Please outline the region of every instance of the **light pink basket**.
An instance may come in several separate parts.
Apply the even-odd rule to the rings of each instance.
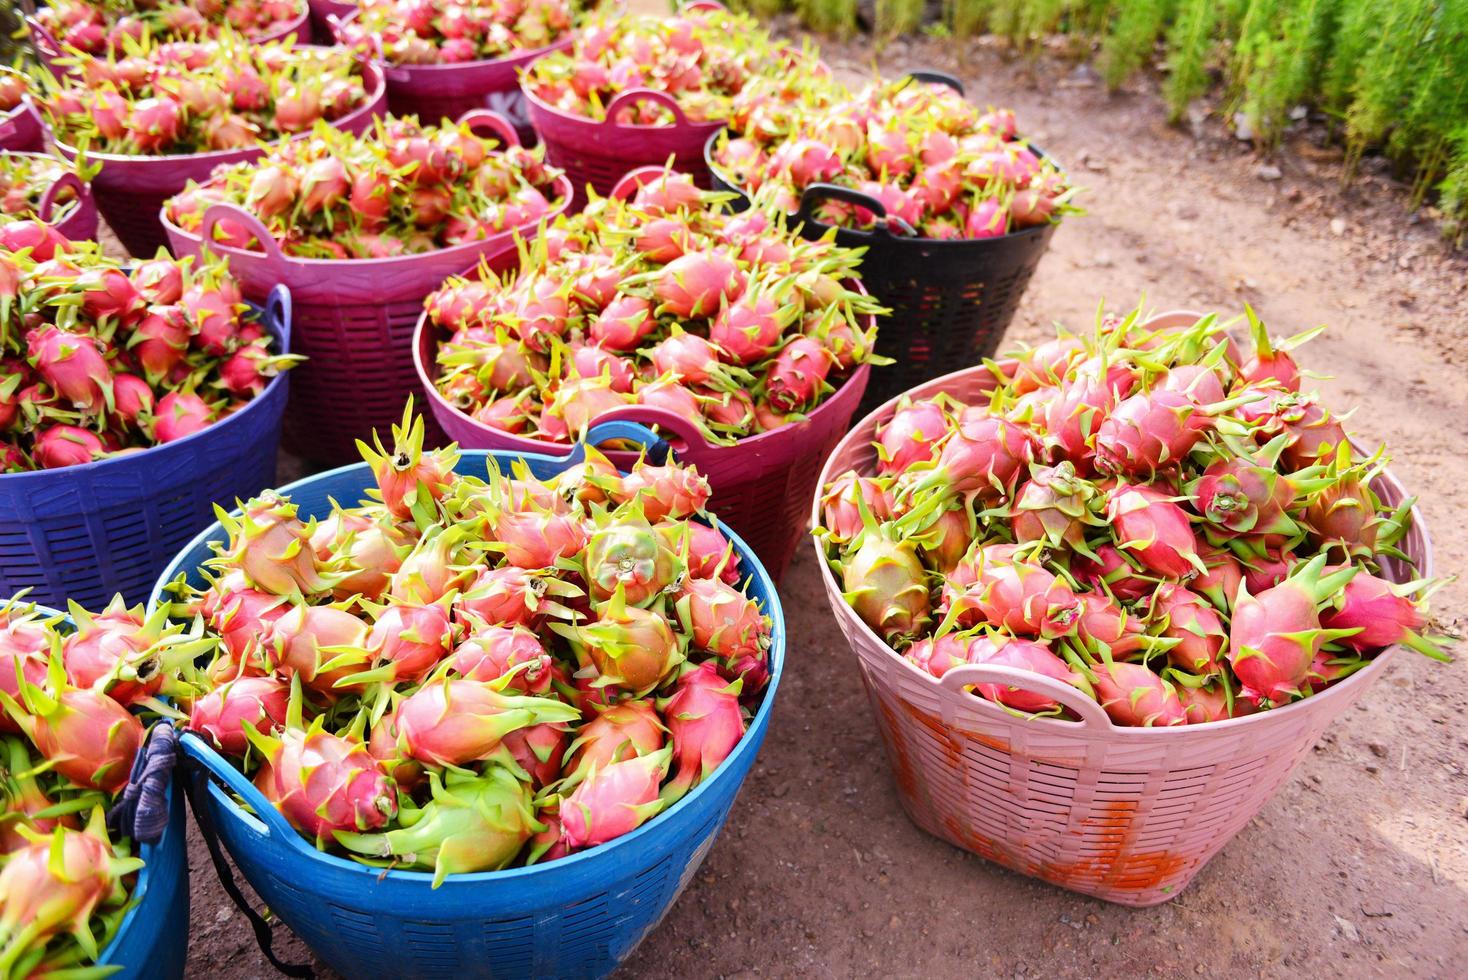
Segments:
[[[98,226],[98,213],[89,185],[74,172],[68,172],[46,187],[37,208],[36,217],[40,221],[52,224],[56,230],[71,241],[95,240]],[[76,196],[59,220],[55,220],[56,198],[58,194],[67,189],[74,191]],[[56,159],[45,154],[27,152],[23,153],[6,153],[10,156],[19,156],[50,160]]]
[[[360,459],[354,440],[369,437],[374,429],[384,432],[401,417],[406,397],[418,393],[418,375],[413,366],[412,343],[425,298],[447,278],[474,269],[482,257],[493,265],[503,256],[514,257],[514,234],[533,238],[537,225],[507,230],[491,238],[430,252],[385,259],[322,260],[286,256],[255,216],[231,204],[221,203],[207,209],[199,233],[187,232],[159,215],[176,255],[196,255],[221,219],[238,223],[263,244],[264,251],[247,251],[214,243],[211,248],[227,260],[247,299],[257,301],[279,282],[291,289],[294,315],[292,349],[308,359],[292,371],[291,399],[284,426],[285,445],[294,453],[319,462],[340,465]],[[516,134],[508,122],[484,110],[474,110],[461,120],[473,126],[489,128],[503,141],[512,145]],[[572,198],[569,181],[560,176],[555,189],[563,211]],[[561,211],[554,211],[544,219],[551,222]]]
[[[1382,649],[1367,667],[1305,700],[1261,713],[1214,723],[1157,729],[1113,726],[1101,706],[1066,684],[1026,671],[987,665],[962,666],[936,679],[893,652],[849,607],[817,541],[816,546],[829,603],[855,655],[891,762],[900,800],[915,824],[938,837],[1018,872],[1118,904],[1147,907],[1174,898],[1270,799],[1332,721],[1382,675],[1397,648]],[[819,487],[851,467],[866,475],[875,472],[874,429],[897,409],[895,398],[858,423],[827,460]],[[1067,706],[1080,721],[1014,717],[996,705],[962,690],[978,683],[998,683],[1040,693]],[[1414,507],[1412,528],[1402,546],[1416,566],[1385,558],[1385,576],[1400,583],[1432,574],[1430,541],[1421,515]],[[939,378],[908,393],[916,399],[946,392],[962,400],[985,399],[995,380],[985,368],[971,368]],[[1407,494],[1389,473],[1371,484],[1386,506],[1397,506]],[[1196,322],[1197,314],[1169,314],[1152,320],[1154,327]],[[812,513],[820,520],[818,495]]]
[[[264,145],[255,148],[191,154],[146,156],[88,152],[85,159],[102,167],[92,181],[97,203],[103,218],[130,254],[140,258],[150,258],[170,241],[158,216],[165,201],[182,191],[190,180],[204,182],[217,167],[261,158],[270,147]],[[377,66],[362,64],[367,100],[362,106],[332,123],[333,127],[354,134],[363,134],[384,111],[386,103],[385,83]],[[55,146],[65,157],[75,160],[79,150],[58,141]],[[292,138],[308,138],[309,132]]]
[[[709,444],[691,421],[667,410],[633,405],[600,415],[596,422],[631,421],[660,428],[679,460],[696,466],[712,486],[710,509],[748,542],[777,581],[782,576],[804,534],[807,503],[817,486],[820,464],[846,432],[868,384],[871,366],[862,364],[805,420],[725,445]],[[438,333],[424,313],[419,318],[413,342],[415,369],[432,414],[448,437],[466,448],[558,455],[570,450],[568,446],[514,435],[482,424],[449,403],[435,387]],[[629,174],[613,192],[615,196],[629,196],[641,182],[663,175],[663,168],[648,168]],[[608,456],[619,467],[628,469],[637,458],[637,452],[609,451]],[[515,254],[505,254],[505,268],[515,264]],[[848,283],[848,287],[860,289],[860,283]]]

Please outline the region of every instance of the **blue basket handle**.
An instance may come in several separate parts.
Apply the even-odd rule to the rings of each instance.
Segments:
[[[186,733],[179,741],[183,763],[191,778],[185,780],[190,807],[209,851],[221,886],[250,922],[260,951],[281,974],[296,978],[312,978],[316,975],[310,965],[282,963],[273,950],[273,933],[270,923],[250,905],[239,888],[232,869],[223,854],[207,796],[211,779],[216,779],[247,802],[265,826],[268,834],[281,834],[284,840],[303,844],[300,837],[245,776],[192,733]]]
[[[266,324],[273,324],[279,336],[280,344],[279,354],[290,353],[291,343],[291,330],[293,318],[293,307],[290,289],[283,282],[273,287],[267,297],[264,309]]]
[[[153,726],[142,749],[136,753],[128,783],[106,816],[110,832],[130,837],[140,844],[154,844],[161,838],[168,825],[170,815],[167,794],[177,758],[178,737],[171,721],[166,719]]]
[[[819,202],[827,199],[840,201],[867,209],[883,220],[870,231],[843,229],[849,233],[873,238],[894,239],[900,237],[891,233],[889,222],[896,222],[909,235],[916,236],[916,231],[903,219],[888,216],[887,209],[878,199],[855,189],[838,185],[818,182],[808,185],[802,193],[799,208],[793,220],[801,224],[814,224],[826,227],[825,223],[815,220],[813,212]]]
[[[956,77],[948,73],[931,69],[917,69],[907,72],[907,77],[917,81],[945,85],[962,96],[966,95],[963,83]]]

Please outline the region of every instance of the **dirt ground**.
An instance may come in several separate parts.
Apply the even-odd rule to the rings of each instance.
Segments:
[[[789,665],[765,747],[722,836],[684,896],[621,971],[626,977],[958,975],[1463,976],[1468,959],[1468,751],[1468,672],[1408,654],[1325,737],[1283,790],[1175,902],[1138,912],[1073,895],[998,868],[921,833],[901,813],[854,662],[826,608],[812,551],[801,554],[783,588],[790,632]],[[1434,535],[1438,575],[1462,569],[1468,544],[1456,505],[1457,484],[1468,483],[1468,390],[1460,381],[1468,361],[1468,262],[1446,255],[1432,225],[1407,216],[1400,187],[1381,175],[1341,190],[1337,162],[1308,142],[1265,162],[1221,131],[1168,129],[1149,83],[1111,97],[1068,64],[1008,62],[991,48],[975,48],[959,67],[937,41],[890,47],[879,61],[889,71],[923,65],[960,70],[974,100],[1011,105],[1030,136],[1073,168],[1090,213],[1061,227],[1010,332],[1013,340],[1036,340],[1052,320],[1087,325],[1099,303],[1238,312],[1249,301],[1280,334],[1327,321],[1332,329],[1309,347],[1305,361],[1333,377],[1320,381],[1333,406],[1357,405],[1352,428],[1366,443],[1388,442],[1398,477],[1418,494]],[[223,896],[199,840],[193,839],[190,975],[225,978],[271,976],[244,920]],[[1468,606],[1468,581],[1443,588],[1435,602],[1445,626],[1456,631]],[[827,48],[834,64],[855,71],[870,65],[869,51]],[[282,953],[300,962],[307,951],[281,928]]]

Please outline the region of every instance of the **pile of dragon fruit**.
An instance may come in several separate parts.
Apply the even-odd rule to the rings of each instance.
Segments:
[[[702,191],[686,176],[666,172],[640,187],[630,200],[594,198],[582,214],[558,219],[522,252],[520,268],[502,280],[483,268],[475,278],[453,278],[425,301],[429,319],[451,333],[439,347],[437,389],[445,399],[487,426],[561,443],[582,435],[599,415],[631,405],[659,407],[694,422],[711,442],[726,443],[801,420],[862,363],[873,361],[874,329],[863,322],[879,309],[871,298],[852,289],[860,252],[795,236],[757,210],[735,216],[719,205],[728,196]]]
[[[198,591],[179,581],[177,611],[203,616],[220,646],[189,706],[189,726],[234,760],[291,824],[319,846],[389,866],[433,870],[435,878],[557,858],[628,834],[709,776],[738,744],[769,677],[770,621],[740,585],[748,570],[718,529],[701,520],[709,485],[693,468],[640,462],[624,476],[592,449],[585,462],[544,483],[517,464],[509,474],[492,465],[486,479],[456,473],[454,448],[424,453],[422,421],[405,416],[391,451],[362,446],[378,483],[367,499],[304,523],[291,501],[268,493],[222,519],[230,538],[205,568],[211,582]]]
[[[36,218],[46,190],[66,173],[78,171],[77,167],[54,157],[6,153],[0,155],[0,225],[16,221]],[[76,206],[77,196],[70,188],[64,188],[54,196],[50,219],[53,223],[66,217],[69,211]]]
[[[343,43],[362,46],[390,65],[455,64],[496,59],[554,44],[570,33],[580,17],[580,0],[467,0],[360,0],[358,15],[340,28],[339,37]]]
[[[305,13],[306,0],[52,0],[44,6],[38,6],[35,19],[65,47],[90,55],[122,54],[128,42],[148,37],[160,40],[198,39],[214,36],[227,28],[248,37],[271,36]]]
[[[69,242],[48,225],[32,220],[0,225],[0,474],[82,464],[186,437],[245,406],[266,387],[271,377],[298,358],[271,353],[272,341],[246,307],[222,260],[177,260],[161,255],[125,271],[94,242]]]
[[[368,95],[360,63],[345,49],[293,47],[284,43],[254,44],[230,33],[207,41],[128,44],[126,54],[117,58],[76,58],[75,75],[39,76],[44,90],[36,96],[59,142],[100,152],[134,155],[172,155],[246,148],[310,130],[318,120],[335,121],[366,105]]]
[[[570,51],[554,53],[533,63],[525,73],[524,84],[541,102],[563,112],[600,121],[606,119],[606,108],[617,94],[632,89],[651,89],[671,95],[687,118],[694,121],[719,121],[728,117],[734,100],[752,78],[825,75],[827,70],[813,51],[773,39],[753,18],[719,9],[694,9],[669,17],[606,17],[583,28]],[[666,107],[646,99],[620,110],[614,122],[624,125],[671,125],[675,118]]]
[[[119,599],[94,617],[73,606],[70,624],[13,599],[0,608],[0,833],[0,976],[17,977],[63,974],[91,965],[117,932],[142,863],[133,853],[130,839],[110,839],[103,816],[127,782],[150,715],[169,711],[157,698],[171,693],[181,665],[212,645],[196,632],[166,624],[166,610],[147,618],[141,606],[129,608]]]
[[[29,85],[25,75],[12,69],[0,67],[0,112],[9,112],[20,106],[29,90]]]
[[[997,383],[991,398],[966,404],[948,396],[906,402],[878,429],[874,471],[844,473],[824,489],[821,536],[851,608],[895,650],[935,678],[962,664],[999,664],[1056,678],[1095,698],[1118,726],[1160,726],[1209,722],[1285,705],[1349,676],[1384,647],[1400,643],[1442,660],[1441,640],[1425,635],[1427,582],[1395,584],[1382,575],[1381,556],[1405,557],[1397,546],[1409,528],[1411,501],[1385,509],[1369,485],[1385,464],[1382,451],[1366,457],[1349,442],[1339,416],[1301,386],[1301,372],[1289,350],[1315,331],[1277,344],[1250,311],[1253,345],[1240,347],[1211,315],[1189,327],[1149,330],[1138,313],[1104,319],[1093,337],[1066,334],[991,366]],[[974,693],[1019,712],[1061,713],[1058,703],[1039,693],[981,683]]]
[[[798,210],[803,189],[823,182],[856,189],[882,203],[891,231],[940,240],[992,238],[1057,221],[1075,209],[1065,174],[1018,136],[1014,113],[1003,109],[980,111],[947,85],[907,78],[894,82],[876,81],[853,95],[829,78],[792,79],[754,87],[734,99],[730,133],[721,134],[712,157],[732,181],[771,206],[792,214]],[[873,210],[828,198],[813,212],[818,221],[836,227],[871,228],[879,221]]]
[[[192,182],[165,205],[166,218],[185,230],[198,233],[207,207],[223,200],[257,215],[287,255],[323,259],[381,258],[427,252],[482,240],[518,228],[529,228],[566,203],[555,186],[561,172],[543,163],[542,150],[500,145],[496,139],[477,136],[465,125],[424,126],[408,117],[374,121],[374,127],[358,137],[319,123],[309,139],[280,144],[261,160],[218,168],[202,186]],[[218,243],[257,251],[261,245],[239,223],[226,220],[215,226]]]

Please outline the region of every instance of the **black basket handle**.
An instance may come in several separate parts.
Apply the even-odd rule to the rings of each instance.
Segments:
[[[954,75],[934,69],[916,69],[908,72],[906,76],[917,81],[944,85],[952,89],[961,96],[966,96],[965,88],[962,82]]]
[[[847,187],[826,183],[814,183],[807,186],[802,193],[799,208],[795,216],[796,223],[825,225],[815,219],[813,212],[822,200],[836,200],[869,210],[882,220],[870,231],[842,229],[856,235],[866,235],[874,238],[895,239],[899,237],[893,234],[889,226],[889,222],[897,222],[902,229],[910,235],[916,236],[916,231],[902,219],[888,215],[886,208],[879,200],[863,192]]]

